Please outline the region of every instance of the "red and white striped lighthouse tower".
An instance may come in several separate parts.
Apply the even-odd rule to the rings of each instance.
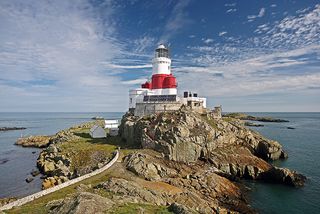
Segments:
[[[151,82],[147,82],[141,85],[141,87],[147,89],[151,90],[152,94],[157,95],[177,95],[177,85],[176,78],[172,75],[171,70],[171,61],[168,48],[164,45],[160,44],[155,51],[155,55],[152,61],[152,69],[153,71],[152,78]]]

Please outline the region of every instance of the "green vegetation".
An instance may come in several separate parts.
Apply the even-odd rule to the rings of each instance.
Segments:
[[[89,132],[89,128],[75,128],[70,130],[75,135],[81,138],[59,144],[59,145],[62,154],[68,155],[72,162],[72,167],[73,169],[87,166],[91,164],[92,166],[93,159],[97,153],[99,157],[106,157],[110,158],[117,147],[128,148],[128,146],[119,136],[96,139],[91,138]],[[86,191],[101,195],[101,196],[111,198],[112,196],[111,192],[101,191],[91,188],[109,179],[111,175],[110,171],[105,171],[100,174],[87,179],[76,184],[72,185],[50,194],[35,200],[20,207],[14,208],[5,213],[35,213],[40,214],[49,212],[49,208],[45,206],[51,201],[65,198],[67,196],[77,192],[76,187],[81,184],[90,185],[92,186]],[[160,207],[154,205],[136,204],[132,203],[117,207],[115,209],[112,213],[139,213],[142,209],[146,213],[170,213],[165,206]],[[121,149],[121,156],[126,155],[136,150],[131,149]]]
[[[230,117],[223,117],[222,119],[227,122],[231,122],[235,120],[234,119]]]
[[[209,118],[205,115],[201,115],[201,118],[210,125],[213,129],[217,130],[222,131],[218,126],[215,120],[211,118]]]
[[[93,139],[89,134],[89,128],[76,129],[72,130],[75,135],[80,137],[80,139],[63,143],[59,146],[61,150],[64,155],[68,155],[72,162],[71,168],[72,170],[81,168],[95,164],[95,162],[99,162],[101,158],[112,158],[112,152],[117,148],[116,143],[121,140],[118,138],[109,138]]]

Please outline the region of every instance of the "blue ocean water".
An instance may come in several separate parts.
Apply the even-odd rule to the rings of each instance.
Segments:
[[[295,188],[274,184],[268,184],[257,182],[247,182],[248,186],[252,189],[250,196],[252,206],[257,209],[261,213],[267,214],[276,213],[320,213],[320,113],[248,113],[257,116],[267,116],[289,120],[291,122],[285,123],[263,123],[265,127],[251,127],[270,139],[276,140],[281,143],[285,151],[289,154],[289,158],[284,161],[275,161],[273,164],[280,167],[284,167],[298,171],[307,177],[306,185],[301,188]],[[292,127],[296,129],[287,129],[287,127]]]
[[[305,187],[301,188],[294,188],[281,185],[247,181],[246,184],[251,188],[250,199],[251,205],[261,213],[320,213],[320,113],[250,113],[251,115],[260,116],[267,116],[289,120],[291,122],[285,123],[263,123],[265,127],[251,127],[268,138],[276,140],[280,142],[289,155],[288,159],[284,161],[277,161],[273,163],[278,166],[285,167],[296,170],[308,177]],[[40,149],[28,148],[24,148],[14,145],[16,139],[22,135],[48,135],[53,134],[60,130],[82,122],[90,121],[90,117],[99,116],[111,119],[120,119],[123,113],[0,113],[0,127],[5,126],[17,126],[26,127],[26,130],[21,130],[4,132],[0,132],[0,197],[18,196],[22,196],[41,190],[41,181],[38,176],[35,180],[28,184],[25,182],[25,178],[29,176],[32,169],[34,169]],[[287,129],[288,126],[296,128],[294,129]]]
[[[39,175],[30,183],[26,183],[25,180],[27,177],[31,177],[30,173],[32,169],[36,169],[36,161],[40,151],[40,149],[32,148],[25,148],[13,145],[20,136],[39,135],[50,135],[54,134],[58,131],[83,122],[90,121],[93,116],[101,116],[110,119],[120,119],[124,113],[93,112],[95,113],[0,113],[0,127],[26,127],[26,130],[19,130],[3,132],[0,132],[0,198],[5,197],[21,197],[41,190],[41,180]]]

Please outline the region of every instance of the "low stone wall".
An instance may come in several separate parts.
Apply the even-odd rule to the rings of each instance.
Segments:
[[[101,173],[109,168],[118,160],[119,156],[119,152],[120,151],[116,150],[116,153],[111,161],[107,164],[101,168],[94,171],[85,175],[84,175],[68,181],[59,185],[53,187],[33,194],[17,200],[13,202],[7,204],[1,207],[0,206],[0,211],[11,209],[14,207],[20,206],[41,197],[54,192],[71,185],[91,177]]]

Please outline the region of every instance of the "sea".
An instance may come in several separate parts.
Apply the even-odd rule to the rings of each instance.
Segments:
[[[305,186],[301,188],[295,188],[277,184],[265,183],[253,181],[244,181],[245,185],[250,189],[248,197],[250,205],[259,212],[264,214],[279,213],[320,213],[320,113],[283,113],[249,112],[248,114],[256,116],[268,116],[287,120],[291,121],[286,123],[261,123],[265,127],[250,127],[266,137],[280,142],[289,156],[288,160],[280,161],[274,161],[273,164],[280,167],[285,167],[296,170],[306,176],[307,180]],[[26,183],[25,178],[31,177],[30,172],[36,168],[36,160],[41,149],[31,148],[25,148],[14,145],[15,141],[22,136],[37,135],[51,135],[61,130],[80,123],[90,121],[92,117],[99,116],[109,119],[121,119],[123,112],[102,112],[80,113],[45,113],[0,113],[0,127],[26,127],[26,130],[20,130],[0,132],[0,198],[7,197],[21,197],[41,190],[41,180],[39,175],[31,183]],[[287,129],[291,127],[295,129]]]

